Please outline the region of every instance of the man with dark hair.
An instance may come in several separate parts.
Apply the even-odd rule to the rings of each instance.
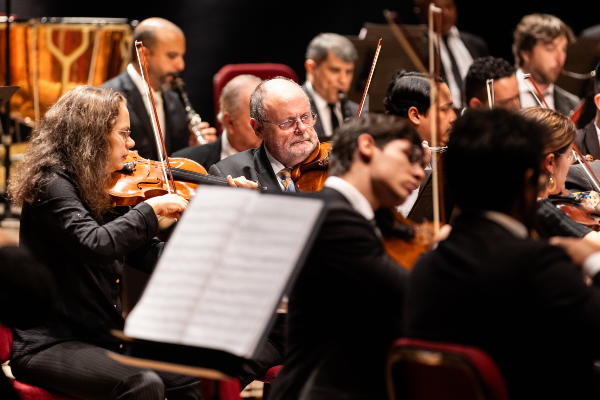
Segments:
[[[407,272],[387,255],[373,220],[376,210],[395,206],[403,201],[423,177],[423,150],[417,133],[403,118],[368,113],[345,123],[335,135],[332,149],[330,174],[322,191],[314,196],[327,200],[327,214],[308,257],[290,294],[288,308],[287,353],[283,368],[275,381],[270,398],[275,400],[288,399],[387,399],[384,372],[386,352],[391,342],[402,334],[403,307]]]
[[[600,334],[600,292],[598,286],[587,287],[581,275],[582,271],[574,266],[565,252],[544,242],[528,238],[535,213],[538,190],[548,177],[540,175],[545,129],[541,124],[505,110],[497,109],[483,111],[471,110],[457,121],[448,145],[445,161],[449,187],[461,212],[455,219],[450,235],[432,251],[423,255],[411,271],[406,308],[407,336],[427,340],[458,343],[478,347],[488,353],[498,366],[505,380],[511,399],[580,399],[597,398],[593,381],[593,360],[600,356],[597,338]],[[585,273],[600,284],[598,254],[586,259],[579,251]],[[473,191],[474,181],[477,185],[476,196]],[[473,160],[477,160],[477,167],[473,168]]]
[[[582,129],[578,129],[575,144],[580,151],[585,155],[590,154],[596,160],[600,160],[600,146],[599,142],[600,132],[600,75],[600,63],[595,67],[594,88],[595,96],[593,97],[593,101],[596,107],[596,114],[594,119]]]
[[[225,85],[220,95],[220,112],[218,118],[223,128],[223,132],[216,141],[208,144],[189,147],[173,153],[173,157],[181,157],[194,160],[208,170],[214,164],[227,157],[246,150],[259,147],[261,142],[250,125],[249,108],[249,98],[252,92],[261,81],[258,77],[251,75],[238,75]]]
[[[150,86],[152,87],[154,100],[168,155],[189,145],[192,136],[186,118],[186,112],[181,101],[170,85],[174,78],[183,70],[185,65],[183,57],[186,50],[185,37],[180,28],[171,22],[161,18],[149,18],[139,23],[133,34],[133,42],[142,41],[144,45],[144,55],[146,60]],[[125,71],[116,77],[102,84],[101,86],[112,88],[124,94],[127,100],[127,106],[131,121],[131,136],[136,144],[134,148],[142,157],[153,160],[158,160],[158,152],[150,116],[153,112],[147,102],[145,86],[142,79],[135,46],[132,45],[130,63]],[[200,126],[202,133],[208,141],[216,141],[216,129],[209,127],[208,123],[202,122]]]
[[[292,168],[309,157],[319,143],[314,127],[318,118],[312,112],[307,95],[298,84],[286,78],[277,77],[273,79],[261,82],[252,93],[249,101],[250,115],[250,123],[257,137],[264,142],[260,147],[242,152],[228,157],[213,165],[209,170],[210,174],[224,177],[229,176],[243,176],[247,179],[258,182],[260,188],[269,192],[296,191],[291,176]]]
[[[474,60],[465,78],[465,90],[466,106],[475,109],[483,109],[489,107],[488,87],[487,82],[492,79],[490,87],[490,95],[492,95],[493,107],[506,109],[510,111],[516,111],[520,109],[519,89],[514,69],[505,59],[488,56]],[[491,91],[493,86],[493,94]]]
[[[395,115],[406,118],[415,127],[421,138],[431,145],[431,127],[433,115],[430,111],[430,78],[427,74],[416,72],[409,72],[399,69],[390,84],[384,102],[387,114]],[[432,170],[428,165],[425,178],[418,188],[413,192],[399,208],[402,215],[420,223],[424,219],[433,220],[432,174]],[[453,107],[453,102],[447,85],[443,79],[438,85],[438,95],[436,101],[436,107],[439,118],[439,129],[437,133],[437,146],[445,146],[456,117]],[[452,207],[451,201],[445,201],[446,213],[449,218]]]
[[[440,47],[442,69],[442,73],[446,78],[455,107],[459,109],[466,106],[463,102],[463,81],[473,60],[490,54],[488,47],[484,40],[480,37],[470,33],[458,30],[456,26],[457,20],[457,11],[454,0],[414,0],[414,12],[423,24],[428,24],[429,6],[432,2],[437,7],[442,8],[442,24],[441,31],[443,40]]]
[[[302,86],[303,90],[307,93],[313,110],[319,117],[314,127],[320,140],[330,140],[335,129],[343,124],[347,118],[356,116],[359,105],[347,99],[345,95],[348,91],[352,82],[355,65],[357,58],[357,52],[351,41],[345,37],[334,33],[321,33],[310,42],[307,49],[305,59],[306,81]],[[365,104],[364,111],[368,111],[368,104]]]
[[[514,32],[512,50],[515,61],[516,74],[519,87],[521,104],[522,108],[534,107],[539,105],[531,91],[529,85],[524,81],[523,74],[529,73],[543,95],[549,107],[567,115],[574,109],[579,101],[578,97],[573,95],[554,84],[561,72],[567,56],[567,46],[575,41],[574,33],[565,23],[555,16],[544,14],[531,14],[522,18]]]
[[[400,69],[392,79],[384,99],[384,103],[387,114],[400,116],[408,119],[416,129],[422,139],[431,144],[431,127],[432,123],[430,109],[430,78],[427,74],[416,72],[408,72]],[[439,118],[439,130],[437,134],[437,146],[445,146],[453,123],[456,119],[456,114],[453,109],[453,102],[447,85],[443,79],[438,85],[438,93],[436,105]]]

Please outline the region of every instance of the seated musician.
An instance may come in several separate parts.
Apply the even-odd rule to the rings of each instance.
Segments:
[[[47,264],[59,289],[58,310],[46,324],[26,329],[14,329],[14,342],[10,367],[18,380],[84,399],[192,399],[201,398],[198,380],[190,377],[125,366],[108,357],[107,351],[120,352],[122,346],[109,330],[122,330],[124,325],[120,295],[122,283],[122,271],[125,264],[150,273],[164,246],[154,238],[158,231],[158,216],[177,217],[187,206],[187,201],[178,195],[172,194],[151,198],[133,207],[113,207],[106,189],[111,182],[112,172],[122,169],[129,150],[135,145],[130,136],[130,122],[124,95],[111,89],[80,85],[68,92],[48,110],[34,134],[28,149],[9,183],[9,193],[13,201],[22,207],[19,245],[28,248],[37,259]]]
[[[482,109],[489,108],[487,81],[493,79],[493,107],[498,108],[504,108],[510,111],[516,111],[520,109],[519,89],[514,69],[505,59],[489,56],[475,59],[469,68],[465,80],[465,93],[467,104],[467,108],[476,109]]]
[[[307,95],[298,84],[286,78],[279,77],[261,82],[251,94],[249,105],[250,109],[250,123],[256,135],[263,143],[258,148],[245,151],[226,158],[211,167],[208,173],[224,177],[228,175],[237,176],[243,176],[247,179],[258,182],[260,188],[269,192],[295,191],[295,186],[290,177],[292,167],[307,159],[313,152],[319,142],[314,127],[317,117],[312,112]]]
[[[594,160],[600,159],[600,144],[599,140],[600,134],[600,75],[600,62],[596,67],[595,72],[596,74],[594,78],[594,88],[595,96],[593,97],[593,101],[596,111],[594,119],[582,129],[577,131],[577,136],[575,140],[575,144],[584,156],[585,155],[590,154]]]
[[[387,114],[400,116],[408,119],[415,128],[426,145],[431,143],[431,126],[433,113],[430,113],[430,84],[429,75],[417,72],[408,72],[400,69],[393,78],[388,88],[384,103]],[[432,172],[431,167],[426,167],[425,179],[420,185],[406,200],[398,209],[403,215],[418,223],[422,222],[424,218],[433,221],[432,190]],[[447,84],[442,80],[438,86],[438,96],[436,100],[437,112],[439,116],[439,125],[437,135],[437,146],[441,147],[446,145],[453,124],[456,119],[456,114],[452,107],[453,103]],[[446,200],[446,213],[449,218],[452,208],[452,201]],[[428,153],[425,160],[429,160]]]
[[[214,164],[227,157],[245,150],[256,148],[260,146],[261,140],[257,138],[250,124],[249,107],[249,98],[252,92],[261,81],[261,79],[252,75],[238,75],[224,86],[219,98],[220,110],[218,118],[224,131],[215,142],[186,148],[173,153],[173,157],[181,157],[194,160],[208,170]]]
[[[555,110],[537,107],[521,110],[520,114],[530,119],[536,120],[546,127],[546,139],[543,151],[543,160],[542,169],[549,177],[545,186],[540,190],[538,203],[536,231],[546,238],[554,236],[565,236],[581,238],[600,244],[600,233],[593,231],[588,227],[574,221],[552,203],[549,197],[563,196],[571,194],[565,187],[565,182],[573,157],[573,143],[576,133],[576,127],[567,117]]]
[[[174,78],[183,71],[185,66],[184,57],[186,50],[186,41],[183,31],[173,23],[162,18],[148,18],[137,25],[133,33],[132,43],[143,41],[148,74],[158,115],[159,122],[165,137],[165,146],[169,157],[173,152],[196,143],[196,137],[190,131],[186,118],[186,111],[178,95],[171,87]],[[159,160],[150,116],[152,111],[147,102],[144,86],[140,70],[136,48],[131,46],[131,61],[126,70],[116,77],[102,84],[102,86],[117,90],[125,96],[131,121],[132,138],[136,143],[135,148],[144,159]],[[211,127],[205,122],[201,122],[198,127],[206,140],[211,142],[216,140],[216,129]]]
[[[270,399],[387,399],[384,375],[385,355],[390,343],[402,333],[401,327],[407,272],[387,255],[374,222],[374,212],[381,208],[390,208],[402,202],[418,185],[423,176],[423,148],[419,137],[413,127],[402,118],[368,113],[356,119],[347,121],[334,136],[330,174],[322,191],[313,195],[326,200],[328,212],[289,298],[288,312],[287,351],[282,370],[277,377],[270,395]]]
[[[511,399],[579,399],[598,398],[593,381],[594,359],[600,357],[600,296],[599,253],[591,258],[583,257],[583,272],[594,279],[595,286],[587,286],[577,268],[562,249],[529,238],[540,182],[541,166],[546,128],[539,123],[501,109],[487,111],[471,111],[457,121],[449,141],[445,162],[449,187],[461,212],[455,219],[450,235],[433,250],[420,258],[411,272],[406,303],[406,324],[408,337],[435,341],[459,343],[479,347],[489,354],[498,366],[504,378]],[[597,251],[599,247],[582,242]],[[477,160],[477,168],[473,168],[473,160]],[[475,194],[472,182],[477,182]]]

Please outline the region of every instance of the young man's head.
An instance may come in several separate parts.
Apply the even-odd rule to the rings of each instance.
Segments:
[[[335,135],[332,148],[330,175],[339,176],[351,183],[367,198],[375,210],[381,207],[391,207],[401,204],[412,191],[418,188],[420,183],[424,176],[423,165],[423,149],[418,134],[412,126],[406,119],[382,114],[365,113],[361,117],[347,121]]]
[[[557,17],[546,14],[533,14],[523,17],[517,26],[513,35],[514,39],[512,49],[516,67],[522,69],[524,73],[531,73],[533,79],[538,83],[545,85],[553,83],[558,79],[566,59],[567,51],[567,46],[575,41],[575,37],[571,29]]]
[[[321,33],[310,42],[306,52],[305,68],[306,72],[306,78],[311,84],[314,90],[330,104],[334,104],[338,102],[340,93],[347,93],[350,88],[353,77],[355,62],[358,58],[356,49],[349,39],[338,34],[332,33]]]
[[[540,123],[502,109],[474,110],[463,115],[456,123],[448,144],[448,149],[445,155],[446,179],[456,204],[462,212],[496,211],[512,216],[529,226],[535,213],[546,128]],[[477,187],[475,196],[473,190],[473,185]]]
[[[465,78],[465,91],[468,107],[475,109],[484,109],[489,107],[487,84],[487,80],[493,80],[493,95],[494,107],[506,109],[510,111],[516,111],[520,109],[519,90],[514,68],[504,59],[488,56],[474,60]]]
[[[406,118],[413,124],[422,139],[431,144],[431,131],[432,117],[434,113],[430,113],[430,96],[431,92],[429,75],[417,72],[408,72],[400,69],[393,78],[389,86],[384,102],[387,114],[394,115]],[[443,81],[438,84],[438,94],[436,104],[439,120],[439,130],[437,134],[437,145],[444,146],[448,139],[449,134],[453,124],[456,119],[456,115],[452,107],[453,103],[447,84]]]

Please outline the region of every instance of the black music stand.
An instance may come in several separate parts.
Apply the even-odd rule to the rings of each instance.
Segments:
[[[391,28],[385,24],[365,23],[359,36],[346,36],[354,44],[358,53],[353,80],[348,95],[349,99],[358,103],[360,102],[368,77],[379,38],[383,39],[381,49],[375,71],[369,88],[369,111],[376,112],[385,112],[383,101],[392,78],[398,69],[418,70],[392,32]],[[425,25],[405,26],[405,34],[419,57],[423,62],[427,53],[427,31]]]

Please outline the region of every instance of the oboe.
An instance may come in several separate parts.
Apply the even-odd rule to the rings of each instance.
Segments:
[[[183,80],[179,77],[176,77],[171,84],[172,88],[177,92],[184,106],[186,113],[186,118],[190,129],[195,135],[199,144],[202,145],[208,143],[204,137],[201,131],[200,124],[202,121],[200,116],[192,107],[187,94],[184,88],[185,84]]]

